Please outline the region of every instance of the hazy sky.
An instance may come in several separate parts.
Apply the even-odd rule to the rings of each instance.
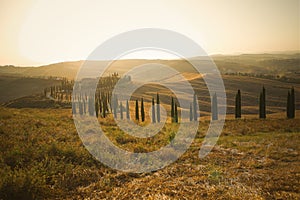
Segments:
[[[179,32],[191,38],[204,48],[208,54],[218,54],[249,53],[294,50],[300,50],[300,0],[294,0],[126,0],[100,0],[96,1],[72,0],[0,0],[0,65],[10,64],[19,65],[31,65],[44,64],[63,61],[80,60],[85,59],[93,49],[110,37],[125,31],[140,28],[164,28]]]

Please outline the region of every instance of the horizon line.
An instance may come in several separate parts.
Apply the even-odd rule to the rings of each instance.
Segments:
[[[196,59],[202,57],[208,57],[227,56],[233,56],[252,55],[278,55],[283,54],[287,55],[300,54],[300,48],[299,50],[275,51],[264,52],[250,53],[237,52],[233,53],[219,53],[209,54],[206,56],[201,55],[197,56],[192,56],[188,58],[192,59],[194,58]],[[77,60],[71,60],[59,61],[55,61],[48,63],[41,63],[29,65],[24,65],[6,64],[1,64],[0,67],[10,66],[15,67],[39,67],[62,63],[81,62],[88,61],[86,60],[81,59]],[[108,61],[126,60],[166,60],[164,61],[173,60],[182,60],[185,58],[125,58],[123,59],[111,60]],[[107,61],[109,60],[89,60],[92,61],[98,62],[101,61]]]

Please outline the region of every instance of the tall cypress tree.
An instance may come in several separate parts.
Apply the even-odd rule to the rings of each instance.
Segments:
[[[79,114],[82,115],[83,115],[83,105],[82,101],[79,101]]]
[[[100,97],[99,95],[99,112],[101,117],[103,105],[102,100]]]
[[[291,97],[290,102],[291,100],[291,107],[290,105],[291,109],[291,118],[295,118],[295,94],[294,87],[292,87],[291,92]]]
[[[193,113],[194,121],[197,121],[198,120],[198,116],[197,101],[197,96],[198,95],[194,94],[193,99]]]
[[[154,98],[152,98],[152,123],[156,123],[155,112],[155,105]]]
[[[189,115],[190,113],[189,118],[189,120],[192,121],[193,120],[193,116],[192,103],[190,103],[190,110]]]
[[[212,101],[212,120],[218,120],[218,105],[216,92],[213,96]]]
[[[113,106],[112,104],[113,108],[114,118],[117,119],[117,109],[118,105],[117,107],[118,103],[117,95],[114,95],[113,102],[112,101]]]
[[[88,112],[90,116],[94,116],[95,109],[95,105],[94,98],[91,96],[89,96],[88,99]]]
[[[175,102],[174,111],[174,119],[175,123],[178,123],[178,112],[177,105]]]
[[[72,102],[72,114],[76,114],[76,103],[74,102]]]
[[[99,103],[97,98],[95,102],[95,108],[96,116],[98,119],[99,109]]]
[[[86,113],[86,101],[84,97],[83,99],[83,111],[85,115]]]
[[[107,99],[105,95],[103,95],[103,102],[102,115],[104,119],[106,117],[107,105]]]
[[[143,123],[145,120],[145,116],[144,105],[144,101],[142,97],[141,100],[141,119]]]
[[[239,89],[236,95],[235,104],[235,118],[241,118],[241,93]]]
[[[126,119],[130,119],[129,105],[128,99],[126,102]]]
[[[172,124],[174,121],[174,116],[175,112],[174,107],[174,100],[172,96],[171,101],[171,120]]]
[[[123,109],[122,100],[120,103],[120,117],[122,121],[123,119]]]
[[[136,100],[135,111],[135,118],[138,122],[139,120],[139,111],[138,100]]]
[[[290,119],[295,118],[295,94],[293,86],[291,90],[292,91],[288,91],[287,106],[287,117]]]
[[[157,121],[159,124],[160,120],[160,100],[158,92],[157,95],[157,110],[156,108],[157,116]]]
[[[259,109],[259,118],[264,118],[262,119],[266,118],[266,92],[264,87],[263,86],[262,92],[260,94]]]
[[[288,91],[287,100],[287,106],[286,104],[287,107],[286,108],[287,118],[291,118],[291,96],[290,91]]]

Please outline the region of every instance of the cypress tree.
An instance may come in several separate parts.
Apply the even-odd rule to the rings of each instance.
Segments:
[[[152,98],[152,123],[156,123],[155,114],[155,105],[154,98]]]
[[[129,119],[130,119],[129,107],[129,103],[127,99],[126,104],[126,118]]]
[[[107,100],[105,95],[103,95],[103,102],[102,115],[104,119],[106,117],[107,105]]]
[[[171,121],[173,124],[174,120],[175,109],[174,106],[174,100],[172,96],[171,101]]]
[[[116,103],[115,101],[116,105],[116,112],[118,112],[119,108],[119,102],[118,104],[119,100],[118,102],[118,96],[116,94],[115,99]],[[109,96],[109,92],[108,91],[108,96]],[[108,97],[108,98],[109,98],[109,97]]]
[[[286,110],[287,114],[287,118],[291,118],[291,96],[290,91],[288,91],[287,100],[287,106]]]
[[[178,123],[178,112],[177,105],[175,102],[174,111],[174,119],[175,123]]]
[[[120,117],[122,121],[123,119],[123,109],[122,102],[120,102]]]
[[[291,97],[290,95],[291,99],[290,97],[291,105],[290,104],[291,112],[290,110],[291,113],[291,118],[295,118],[295,96],[294,87],[292,87],[291,92]]]
[[[115,94],[113,101],[112,105],[113,103],[112,107],[113,105],[113,108],[114,118],[117,119],[117,110],[118,100],[116,95]]]
[[[158,92],[157,95],[157,110],[156,108],[157,116],[157,121],[159,124],[160,120],[160,100]]]
[[[90,116],[94,116],[95,106],[94,100],[90,95],[88,98],[88,112]]]
[[[95,106],[96,117],[98,118],[99,110],[99,104],[98,99],[96,99]]]
[[[79,102],[79,114],[82,115],[83,115],[83,104],[80,100]]]
[[[190,111],[189,115],[190,113],[189,120],[192,121],[193,120],[193,116],[192,103],[190,103]]]
[[[266,118],[266,94],[265,89],[263,86],[262,92],[260,94],[260,98],[259,105],[260,103],[259,108],[259,118],[264,118],[262,119]]]
[[[193,101],[193,113],[194,121],[197,121],[198,119],[198,113],[197,110],[198,112],[197,105],[197,96],[198,95],[194,94]]]
[[[99,96],[99,108],[100,116],[102,114],[102,110],[103,106],[102,100]]]
[[[50,89],[50,95],[53,99],[53,86],[51,86]]]
[[[264,86],[263,88],[263,115],[265,119],[266,117],[266,91]]]
[[[287,106],[287,117],[290,119],[295,118],[295,94],[293,86],[291,90],[292,91],[288,91]]]
[[[143,123],[145,121],[145,117],[144,104],[143,98],[141,98],[141,119]]]
[[[83,113],[86,114],[86,102],[84,97],[83,100]]]
[[[135,113],[135,118],[138,122],[139,120],[139,113],[138,100],[136,100]]]
[[[235,104],[235,118],[241,118],[241,93],[239,89],[236,95]]]
[[[212,120],[218,120],[218,108],[217,97],[216,92],[213,96],[212,103]]]
[[[76,114],[76,103],[74,102],[72,102],[72,113],[75,114]]]

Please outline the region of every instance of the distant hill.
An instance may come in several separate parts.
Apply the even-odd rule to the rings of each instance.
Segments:
[[[233,73],[237,72],[244,73],[276,74],[283,76],[293,76],[300,70],[300,53],[285,54],[281,53],[282,54],[252,54],[230,55],[216,55],[210,56],[214,61],[222,73]],[[84,61],[75,61],[71,62],[66,62],[58,63],[37,67],[26,67],[4,66],[0,66],[0,75],[18,76],[35,77],[47,77],[51,76],[60,77],[66,77],[70,79],[74,79],[80,67]],[[149,63],[161,63],[172,67],[180,72],[194,72],[189,63],[184,60],[154,60],[134,59],[129,60],[122,60],[114,61],[111,66],[110,72],[118,71],[120,75],[132,67]],[[193,57],[194,60],[200,61],[204,58],[198,57]],[[95,61],[93,67],[97,67],[97,63],[102,61]]]
[[[299,52],[294,54],[247,54],[228,56],[217,55],[212,57],[219,69],[222,73],[229,72],[253,73],[286,75],[292,73],[298,72],[300,68],[300,56]]]
[[[52,76],[57,77],[66,77],[72,79],[76,76],[77,72],[83,61],[75,61],[73,62],[66,62],[58,63],[47,65],[36,67],[20,67],[10,66],[0,66],[0,75],[13,76],[34,77],[48,77]]]

